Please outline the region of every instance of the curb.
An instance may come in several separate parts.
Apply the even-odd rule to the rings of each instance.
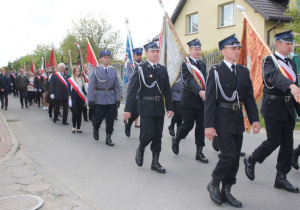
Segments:
[[[19,147],[19,145],[17,139],[14,134],[10,126],[7,122],[6,118],[3,116],[2,112],[0,112],[0,116],[2,119],[10,135],[12,142],[12,146],[10,150],[3,158],[7,156],[11,156],[15,154],[17,151]]]

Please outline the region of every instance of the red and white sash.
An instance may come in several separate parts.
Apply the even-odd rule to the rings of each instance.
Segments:
[[[45,80],[47,77],[45,73],[44,73],[40,76]]]
[[[40,76],[38,75],[35,76],[39,79],[37,80],[40,80]]]
[[[70,77],[72,78],[69,78],[68,80],[70,83],[72,87],[73,89],[74,87],[74,89],[82,100],[85,102],[86,102],[86,99],[84,94],[82,90],[79,86],[74,79],[75,78]]]
[[[12,72],[11,76],[12,75],[15,80],[16,78],[16,77]]]
[[[82,73],[86,80],[86,83],[89,83],[88,75],[83,71]]]
[[[186,62],[186,65],[190,72],[192,73],[192,71],[195,72],[195,73],[197,77],[200,81],[201,84],[203,88],[203,90],[205,90],[205,86],[206,82],[205,78],[202,72],[195,66],[190,63]],[[191,67],[191,69],[188,68]]]
[[[296,82],[296,77],[297,79],[295,72],[293,70],[291,65],[290,64],[288,65],[283,61],[278,59],[278,61],[280,65],[284,70],[288,77],[291,81]]]
[[[55,73],[57,76],[61,81],[68,90],[68,86],[66,81],[60,73],[56,72]]]
[[[34,85],[33,84],[29,84],[29,86],[34,87]]]

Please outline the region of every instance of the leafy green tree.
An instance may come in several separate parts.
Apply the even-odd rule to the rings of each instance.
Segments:
[[[300,2],[298,1],[296,5],[292,7],[290,7],[286,10],[285,15],[293,17],[293,21],[286,23],[286,27],[292,30],[294,31],[292,32],[300,33]],[[300,44],[300,36],[295,36],[295,42],[299,44]],[[300,48],[298,48],[297,50],[296,48],[296,53],[300,53]]]

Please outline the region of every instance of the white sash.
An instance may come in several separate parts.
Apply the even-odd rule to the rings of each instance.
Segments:
[[[297,78],[295,73],[292,68],[291,63],[290,65],[290,62],[288,66],[284,61],[278,59],[279,64],[283,67],[286,72],[290,75],[293,80],[293,82],[296,82],[296,78]]]
[[[85,94],[84,93],[80,87],[74,79],[73,77],[69,78],[68,80],[70,83],[72,87],[73,89],[74,87],[74,89],[82,100],[85,102],[86,102]]]
[[[60,73],[56,72],[55,73],[61,81],[65,86],[68,90],[68,86],[66,81]]]

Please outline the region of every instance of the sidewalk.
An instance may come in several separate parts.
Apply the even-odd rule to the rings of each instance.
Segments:
[[[15,137],[2,113],[0,113],[0,196],[7,196],[11,195],[28,194],[39,196],[44,199],[44,205],[39,209],[64,209],[95,209],[84,201],[76,194],[49,174],[19,150],[18,152],[18,144]],[[0,209],[4,209],[2,208],[0,202]]]

